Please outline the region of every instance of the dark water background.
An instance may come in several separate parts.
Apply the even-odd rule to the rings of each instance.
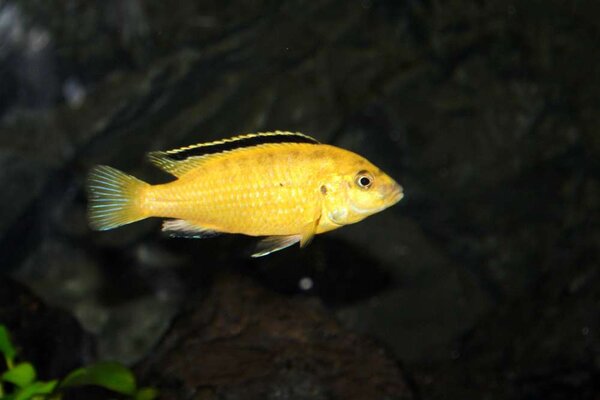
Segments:
[[[598,399],[600,395],[600,112],[600,2],[591,1],[528,0],[515,2],[451,0],[180,1],[105,0],[0,0],[0,316],[32,350],[48,376],[96,359],[116,359],[135,366],[145,384],[158,386],[166,398],[229,399],[482,399]],[[274,130],[300,131],[366,156],[403,184],[406,196],[398,205],[358,224],[318,237],[306,250],[292,249],[255,261],[243,256],[253,242],[247,238],[225,237],[199,241],[166,239],[159,234],[159,221],[146,221],[106,233],[90,232],[85,219],[85,174],[95,164],[108,164],[155,183],[170,179],[144,162],[145,153],[244,133]],[[52,311],[33,310],[17,280],[39,296]]]

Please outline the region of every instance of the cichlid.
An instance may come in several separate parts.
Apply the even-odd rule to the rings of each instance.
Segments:
[[[88,177],[90,226],[97,230],[107,230],[150,217],[168,218],[163,224],[162,230],[173,236],[200,238],[222,233],[232,233],[266,237],[260,242],[253,257],[263,256],[298,242],[303,248],[315,235],[357,222],[397,203],[403,196],[402,187],[368,160],[352,152],[330,145],[322,144],[313,138],[304,134],[278,131],[266,133],[249,134],[212,142],[199,144],[168,151],[149,152],[149,161],[178,179],[165,184],[151,185],[108,166],[95,166]]]

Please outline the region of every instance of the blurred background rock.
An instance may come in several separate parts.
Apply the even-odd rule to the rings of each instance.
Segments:
[[[179,321],[210,306],[216,278],[242,282],[273,293],[280,302],[313,300],[343,335],[356,333],[376,341],[392,364],[378,364],[398,371],[403,383],[379,398],[598,398],[600,363],[600,228],[600,69],[598,65],[600,3],[593,1],[339,0],[242,2],[107,0],[0,0],[0,259],[1,273],[25,284],[51,306],[67,309],[97,341],[97,357],[144,365],[142,371],[156,371],[157,345],[179,314]],[[243,257],[252,240],[230,236],[200,241],[164,239],[159,233],[159,221],[146,221],[105,233],[90,232],[85,221],[85,175],[93,164],[108,164],[155,183],[170,179],[144,162],[144,153],[245,133],[278,129],[300,131],[364,155],[403,183],[407,197],[397,206],[356,225],[319,237],[305,250],[292,249],[253,262]],[[249,392],[265,398],[335,398],[337,392],[299,367],[279,376],[272,392],[254,388]],[[227,383],[203,382],[209,387],[196,398],[239,398],[239,388],[228,393]],[[310,307],[297,306],[297,313],[317,312]]]

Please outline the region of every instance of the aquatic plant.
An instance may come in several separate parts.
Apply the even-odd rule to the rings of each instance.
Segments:
[[[129,368],[115,362],[100,362],[74,370],[61,380],[57,379],[46,381],[38,380],[35,367],[32,363],[18,360],[18,352],[12,341],[9,333],[4,325],[0,325],[0,352],[4,359],[4,368],[0,367],[0,400],[58,400],[62,398],[65,389],[84,386],[97,386],[125,396],[135,400],[151,400],[156,398],[158,393],[154,388],[146,387],[138,388],[135,377]]]

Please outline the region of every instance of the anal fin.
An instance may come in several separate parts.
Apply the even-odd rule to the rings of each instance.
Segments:
[[[255,258],[265,256],[272,253],[286,248],[300,241],[302,236],[298,235],[288,235],[286,236],[270,236],[263,239],[257,244],[256,251],[251,257]]]
[[[179,219],[175,219],[173,220],[167,220],[163,222],[162,231],[172,237],[195,238],[205,238],[217,236],[221,234],[220,232],[207,228],[190,221]]]

